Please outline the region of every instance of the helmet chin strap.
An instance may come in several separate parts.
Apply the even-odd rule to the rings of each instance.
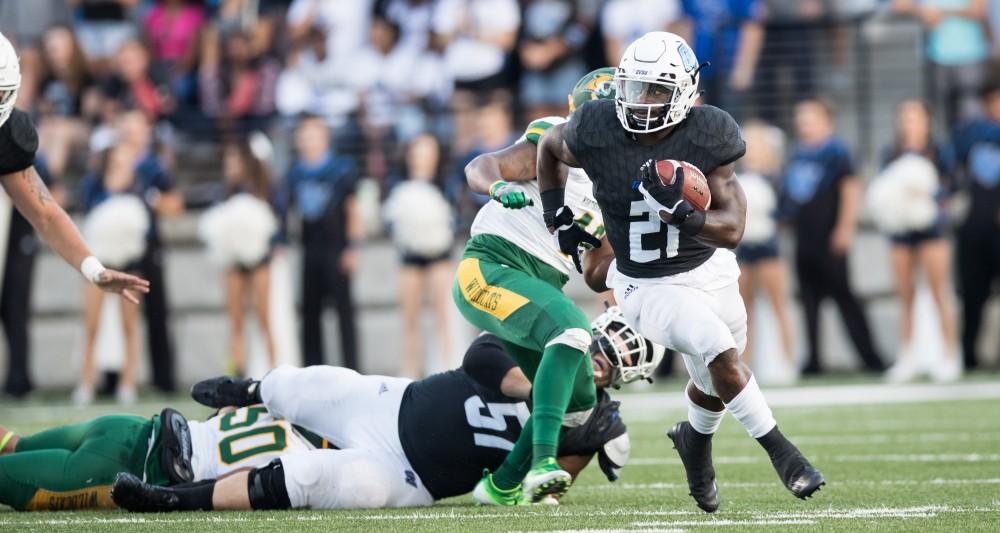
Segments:
[[[702,69],[711,66],[711,62],[708,61],[703,62],[696,68],[690,73],[692,84],[696,81],[697,77]]]

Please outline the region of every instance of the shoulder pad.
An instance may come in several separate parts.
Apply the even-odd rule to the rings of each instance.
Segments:
[[[611,137],[618,132],[624,132],[617,118],[614,101],[601,99],[586,102],[574,112],[572,117],[568,122],[564,135],[570,150],[574,151],[589,148],[599,148],[607,146],[611,141]]]
[[[687,119],[686,135],[693,144],[701,148],[711,151],[718,161],[718,167],[730,163],[743,156],[745,152],[745,143],[742,138],[740,128],[735,120],[728,112],[710,105],[700,105],[693,108]]]
[[[562,117],[551,116],[533,120],[527,127],[524,134],[525,139],[533,144],[537,145],[540,138],[546,130],[555,125],[565,123],[566,119]]]

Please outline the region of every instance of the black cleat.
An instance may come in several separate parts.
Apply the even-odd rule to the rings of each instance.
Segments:
[[[789,491],[796,497],[804,500],[809,498],[825,484],[825,479],[821,472],[811,465],[807,459],[793,446],[785,453],[771,457],[772,463],[781,480]]]
[[[119,507],[132,512],[163,512],[178,511],[179,497],[168,488],[160,487],[147,484],[135,475],[124,472],[119,473],[111,489],[111,498]]]
[[[697,506],[706,512],[713,513],[718,509],[720,502],[711,453],[711,435],[703,435],[694,430],[686,420],[676,424],[667,432],[667,436],[673,441],[674,447],[678,452],[685,469],[691,496],[695,499]]]
[[[197,402],[208,407],[221,408],[229,406],[242,407],[261,403],[259,392],[260,381],[223,376],[200,381],[191,388],[191,397]]]

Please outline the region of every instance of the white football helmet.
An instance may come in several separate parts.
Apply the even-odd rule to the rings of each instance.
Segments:
[[[9,117],[14,107],[21,81],[19,59],[12,44],[0,32],[0,127],[4,124]]]
[[[643,379],[649,380],[665,355],[665,348],[652,342],[640,335],[637,331],[627,324],[619,306],[608,306],[604,312],[593,320],[591,324],[594,339],[591,349],[592,353],[602,353],[611,364],[611,385],[617,389],[620,385]]]
[[[615,75],[617,116],[625,130],[634,133],[650,133],[678,124],[685,119],[698,97],[699,72],[702,67],[689,45],[680,37],[670,32],[650,32],[630,44],[624,53]]]

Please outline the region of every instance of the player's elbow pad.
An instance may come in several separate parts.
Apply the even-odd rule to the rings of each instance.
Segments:
[[[628,461],[630,454],[630,440],[627,432],[607,442],[598,453],[598,459],[599,465],[609,481],[613,482],[618,479],[620,470],[625,466]]]

